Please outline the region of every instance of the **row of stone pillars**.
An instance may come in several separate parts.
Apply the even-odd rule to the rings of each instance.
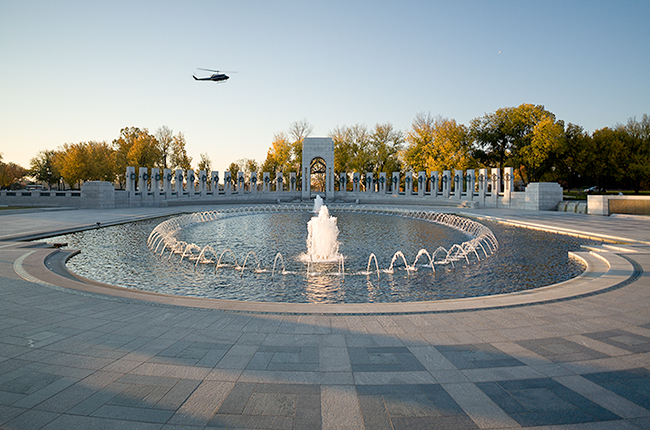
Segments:
[[[514,190],[513,181],[513,167],[505,167],[503,171],[503,177],[499,168],[485,169],[478,169],[478,176],[475,169],[461,170],[446,170],[441,173],[433,171],[428,178],[424,171],[418,173],[416,178],[412,172],[405,173],[403,194],[423,196],[427,193],[434,197],[461,199],[464,194],[471,199],[475,194],[480,195],[504,193],[509,194]],[[376,182],[373,173],[366,173],[364,182],[365,191],[361,190],[362,175],[355,172],[352,176],[352,192],[359,192],[400,195],[401,176],[399,172],[393,172],[389,182],[386,172],[381,172]],[[350,177],[348,173],[342,173],[339,177],[339,193],[347,189],[347,182]]]
[[[246,182],[243,172],[238,172],[237,179],[233,184],[231,172],[224,172],[223,181],[223,191],[220,187],[220,177],[218,171],[212,171],[209,177],[206,171],[182,170],[163,169],[162,175],[159,168],[152,168],[150,172],[147,167],[139,167],[137,174],[135,167],[128,166],[126,172],[126,190],[133,193],[147,193],[156,196],[163,195],[167,198],[187,196],[192,197],[196,195],[203,196],[210,194],[215,195],[222,192],[226,195],[244,193]],[[252,172],[249,181],[249,193],[266,192],[271,192],[274,186],[276,191],[292,191],[296,191],[296,174],[292,172],[286,185],[281,171],[277,173],[275,180],[271,180],[269,171],[263,173],[262,180],[258,183],[258,173]]]

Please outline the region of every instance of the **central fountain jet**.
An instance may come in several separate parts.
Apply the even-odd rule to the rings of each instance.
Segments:
[[[313,210],[319,214],[313,217],[307,224],[308,229],[307,248],[306,258],[310,261],[317,262],[338,262],[341,258],[339,250],[337,218],[329,215],[329,211],[327,206],[323,205],[320,196],[317,196]]]

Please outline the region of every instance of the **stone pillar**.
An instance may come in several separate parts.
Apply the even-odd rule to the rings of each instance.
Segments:
[[[360,175],[358,172],[354,172],[353,175],[353,187],[352,191],[355,192],[359,192],[360,190]]]
[[[193,170],[187,170],[187,186],[188,196],[192,198],[195,194],[195,180],[196,178]]]
[[[448,199],[449,199],[450,195],[451,183],[452,179],[451,176],[451,172],[448,170],[444,170],[443,173],[441,181],[442,181],[442,194],[443,198]]]
[[[277,172],[276,175],[276,192],[282,192],[284,187],[284,182],[283,173],[281,172]]]
[[[297,181],[296,172],[290,172],[290,181],[289,190],[292,192],[296,191],[296,183]]]
[[[461,170],[455,170],[454,173],[454,198],[458,200],[462,200],[462,194],[464,186],[464,178],[463,171]]]
[[[126,192],[127,190],[131,196],[134,192],[135,192],[137,175],[135,172],[135,167],[130,166],[126,168]]]
[[[418,196],[422,197],[425,195],[426,189],[426,172],[422,171],[421,171],[419,172],[418,173],[418,180],[417,178],[418,184]]]
[[[475,175],[475,170],[473,169],[468,169],[466,173],[467,185],[466,199],[470,201],[474,201],[475,186],[476,182],[474,181],[476,180]]]
[[[156,204],[160,200],[161,194],[161,176],[159,172],[159,168],[151,168],[151,178],[150,180],[151,186],[150,186],[154,201]]]
[[[437,198],[438,196],[439,184],[439,172],[437,171],[433,171],[435,172],[431,172],[430,181],[430,194],[432,198]]]
[[[366,191],[367,193],[371,193],[375,191],[374,177],[372,172],[367,172],[365,175],[366,181],[365,183],[366,187]]]
[[[232,192],[232,179],[231,174],[229,171],[225,171],[224,174],[224,187],[225,195],[229,196]]]
[[[237,175],[237,194],[242,195],[245,193],[245,179],[244,172],[240,171],[239,171]]]
[[[398,172],[393,172],[392,175],[392,193],[393,195],[397,195],[399,194],[400,180],[400,173]]]
[[[218,196],[219,192],[219,172],[217,171],[212,171],[211,174],[211,187],[212,195],[214,196]]]
[[[501,191],[501,173],[499,168],[491,168],[491,189],[492,187],[491,198],[493,207],[498,207],[499,194]]]
[[[198,177],[199,183],[199,193],[201,197],[205,197],[207,194],[207,181],[208,179],[205,170],[200,170],[199,173]]]
[[[413,173],[411,172],[406,172],[405,175],[405,195],[407,196],[411,196],[413,191]]]
[[[167,199],[171,198],[172,191],[171,182],[173,176],[171,172],[171,169],[164,169],[163,174],[163,191],[165,195],[166,200]]]
[[[489,180],[488,176],[487,169],[479,169],[478,184],[478,199],[481,206],[485,206],[485,202],[486,198],[488,181]]]
[[[180,168],[175,171],[175,190],[177,198],[179,198],[183,197],[184,193],[183,180],[184,179],[183,172]]]
[[[251,172],[250,179],[250,189],[251,193],[256,194],[257,192],[257,172]]]
[[[340,192],[346,192],[347,190],[347,172],[344,172],[340,174],[339,179]]]
[[[265,194],[266,193],[270,192],[270,181],[271,183],[270,177],[270,173],[268,172],[263,172],[263,185],[262,190]]]
[[[385,194],[386,192],[386,183],[387,181],[386,172],[380,172],[379,179],[379,193],[381,194]]]
[[[507,203],[509,205],[512,197],[512,193],[514,190],[514,171],[513,167],[504,167],[504,178],[503,176],[504,183],[504,203]]]
[[[148,178],[149,180],[148,169],[145,167],[140,167],[139,169],[138,182],[138,191],[140,191],[143,197],[147,195],[148,189]]]
[[[151,170],[150,189],[154,192],[154,196],[159,196],[161,189],[161,179],[162,179],[159,168],[152,168]]]

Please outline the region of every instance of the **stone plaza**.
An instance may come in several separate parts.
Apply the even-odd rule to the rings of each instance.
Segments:
[[[191,206],[3,211],[0,215],[0,427],[10,429],[201,429],[224,428],[259,429],[433,429],[513,429],[524,428],[623,429],[650,428],[650,222],[647,217],[621,216],[608,217],[559,212],[488,208],[459,208],[454,211],[470,217],[606,240],[605,245],[580,252],[589,266],[583,276],[550,287],[507,295],[420,303],[347,305],[253,304],[149,294],[101,285],[68,272],[57,248],[25,240],[215,207]]]

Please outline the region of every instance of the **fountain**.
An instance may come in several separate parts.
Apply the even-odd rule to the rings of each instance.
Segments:
[[[447,247],[439,246],[431,252],[424,248],[418,250],[413,263],[409,265],[405,254],[399,250],[393,252],[387,269],[380,270],[376,254],[372,252],[367,260],[366,272],[360,269],[355,273],[368,274],[370,262],[374,258],[377,276],[381,272],[389,274],[395,273],[395,262],[399,259],[407,273],[418,271],[418,262],[423,255],[427,257],[420,266],[430,268],[432,273],[436,274],[436,266],[449,266],[454,268],[463,261],[468,265],[488,257],[498,248],[498,242],[490,229],[475,221],[455,215],[423,211],[412,211],[396,209],[360,208],[354,206],[350,207],[337,208],[337,211],[372,214],[394,215],[422,220],[457,230],[471,238],[461,243],[454,243]],[[195,269],[199,264],[215,264],[215,275],[226,252],[233,257],[234,263],[231,267],[238,269],[243,277],[247,257],[252,254],[257,260],[256,272],[261,273],[265,272],[256,253],[249,251],[244,260],[244,265],[240,266],[232,249],[225,249],[217,260],[215,248],[210,244],[200,246],[194,243],[179,240],[178,233],[191,226],[230,217],[272,212],[292,212],[303,210],[294,206],[258,207],[240,208],[190,214],[174,218],[160,224],[150,233],[147,244],[154,254],[163,256],[167,250],[169,259],[174,254],[180,255],[180,263],[185,259],[194,262]],[[339,274],[344,274],[346,257],[339,252],[339,231],[336,217],[330,215],[328,206],[324,205],[321,197],[317,195],[311,212],[317,213],[307,223],[307,252],[297,256],[297,260],[307,264],[306,272],[313,275],[312,264],[338,263]],[[271,272],[273,278],[278,257],[284,265],[285,257],[278,251],[275,255]]]
[[[491,223],[485,224],[460,216],[429,211],[359,205],[327,205],[313,202],[308,205],[295,204],[229,208],[178,216],[162,221],[150,220],[60,238],[83,252],[68,262],[72,270],[97,281],[141,290],[197,297],[268,302],[337,303],[404,302],[499,294],[535,288],[562,281],[581,273],[581,266],[567,258],[567,251],[577,250],[576,238],[539,237],[542,233]],[[324,252],[305,244],[310,230],[313,242],[328,237]],[[323,224],[330,229],[318,230]],[[109,240],[115,246],[105,247]]]
[[[302,257],[303,260],[307,259],[311,262],[335,262],[340,260],[342,256],[339,253],[339,245],[338,238],[339,230],[337,224],[337,218],[329,215],[329,211],[326,205],[322,205],[322,199],[320,202],[316,201],[314,207],[314,212],[318,206],[318,215],[314,217],[308,222],[307,254]]]

